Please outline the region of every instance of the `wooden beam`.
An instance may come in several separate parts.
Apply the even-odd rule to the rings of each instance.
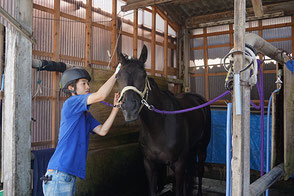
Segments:
[[[54,14],[54,9],[49,8],[41,5],[37,4],[34,3],[33,6],[33,8],[38,10],[46,12],[52,14]]]
[[[183,53],[184,71],[184,82],[183,86],[184,88],[184,92],[190,92],[190,77],[189,73],[190,59],[190,41],[189,37],[190,37],[188,29],[183,29]]]
[[[133,57],[136,58],[137,58],[138,48],[138,11],[137,8],[134,12],[134,21],[133,25],[134,23],[133,30]]]
[[[204,41],[204,58],[205,72],[204,76],[205,80],[205,96],[206,100],[209,100],[209,85],[208,68],[208,51],[207,36],[204,36],[203,41]],[[203,28],[203,31],[204,35],[207,33],[207,29],[205,28]]]
[[[52,148],[55,148],[57,144],[58,139],[58,135],[57,130],[58,130],[57,119],[57,113],[58,111],[57,106],[57,102],[58,96],[56,92],[58,88],[57,83],[58,73],[54,72],[53,74],[52,85],[52,98],[53,96],[52,103],[52,117],[51,121],[52,131]],[[54,0],[54,12],[53,31],[53,61],[59,61],[60,49],[60,1],[58,0]]]
[[[240,94],[234,87],[233,94],[233,118],[232,141],[232,195],[237,196],[249,196],[250,170],[249,168],[250,164],[250,145],[250,87],[240,85]],[[234,49],[237,51],[244,51],[245,47],[245,38],[246,0],[234,0],[234,43]],[[242,53],[235,53],[234,56],[234,69],[235,73],[239,73],[240,70],[243,69],[245,63],[244,54]],[[245,73],[240,74],[240,81],[248,81],[250,75],[249,71],[245,71]],[[237,108],[236,102],[239,98],[241,105],[241,109]]]
[[[163,74],[166,79],[167,77],[168,61],[168,24],[167,20],[164,20],[164,48],[163,46],[164,52],[164,63]]]
[[[262,17],[264,13],[263,12],[262,1],[260,0],[251,0],[252,5],[253,7],[254,13],[256,17]]]
[[[216,13],[206,15],[196,16],[191,17],[186,20],[185,24],[186,28],[191,29],[193,29],[201,27],[214,26],[222,24],[231,24],[235,21],[233,21],[234,13],[233,11],[228,11],[224,12]],[[294,1],[288,1],[290,2],[277,3],[269,5],[263,6],[264,13],[262,17],[258,17],[254,16],[254,13],[253,8],[247,8],[246,11],[246,21],[258,20],[259,19],[272,18],[282,16],[286,16],[293,15],[294,13]]]
[[[117,0],[112,0],[112,30],[111,45],[112,57],[111,62],[111,66],[113,70],[115,65],[116,64],[117,58],[116,46],[117,40],[117,31],[118,33],[117,26]]]
[[[86,21],[85,38],[85,66],[91,66],[92,54],[92,0],[87,0],[86,3]]]
[[[165,3],[171,2],[173,0],[147,0],[145,1],[127,1],[127,5],[122,6],[121,9],[124,12],[131,10],[137,9],[140,8],[144,8],[146,7],[160,4]]]
[[[284,179],[286,180],[291,177],[291,176],[294,172],[294,125],[293,121],[294,117],[294,102],[289,100],[293,100],[294,88],[294,76],[292,72],[284,66],[284,80],[283,84],[284,86],[284,168],[285,174]],[[294,52],[294,46],[293,42],[294,38],[294,27],[292,26],[292,55]],[[292,15],[291,20],[291,21],[293,25],[294,19]]]
[[[155,75],[155,70],[156,68],[155,69],[156,57],[156,33],[155,35],[156,29],[156,8],[154,7],[152,7],[152,28],[151,49],[151,75]]]

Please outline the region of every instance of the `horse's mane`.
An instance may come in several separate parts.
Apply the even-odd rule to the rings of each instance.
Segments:
[[[161,90],[158,86],[154,79],[150,77],[148,77],[151,88],[151,89],[155,88],[157,89],[163,94],[170,98],[175,99],[175,95],[171,92],[168,90]]]

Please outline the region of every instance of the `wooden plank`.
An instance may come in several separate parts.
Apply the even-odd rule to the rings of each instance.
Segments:
[[[117,61],[117,54],[116,50],[117,44],[116,46],[118,36],[117,35],[118,32],[117,27],[117,0],[112,0],[112,29],[111,46],[111,55],[112,53],[111,66],[113,70],[115,66]]]
[[[128,0],[127,3],[127,4],[121,7],[121,10],[124,12],[131,10],[137,9],[140,8],[144,8],[146,7],[155,5],[164,3],[169,2],[171,2],[171,0],[148,0],[144,1],[138,1],[131,3],[130,4]]]
[[[44,146],[49,145],[53,142],[50,140],[48,141],[36,142],[32,142],[31,144],[31,148],[32,147]]]
[[[75,16],[65,13],[61,12],[59,12],[60,17],[66,18],[71,20],[83,23],[86,23],[86,19],[85,19]]]
[[[37,4],[33,3],[33,8],[38,10],[46,12],[52,14],[54,14],[54,10],[50,8]]]
[[[33,55],[47,57],[53,58],[53,53],[46,52],[42,51],[33,50],[32,53]]]
[[[166,19],[164,22],[164,48],[163,46],[164,52],[164,60],[163,75],[166,79],[167,78],[168,62],[168,23]]]
[[[92,26],[100,28],[105,30],[110,31],[112,30],[112,28],[108,26],[95,22],[92,22]]]
[[[57,106],[59,106],[58,97],[57,93],[56,92],[58,88],[57,85],[57,81],[58,73],[54,72],[53,74],[52,83],[52,98],[53,96],[52,103],[52,115],[51,119],[52,135],[52,148],[55,148],[57,144],[58,138],[57,139],[58,135],[57,131],[58,129],[57,117],[57,113],[58,111]],[[55,61],[59,61],[60,49],[60,41],[59,43],[60,37],[60,1],[58,0],[54,0],[54,12],[53,31],[53,60]]]
[[[138,10],[136,10],[138,9],[134,10],[134,19],[133,34],[133,57],[136,58],[137,58],[138,48]]]
[[[108,66],[108,62],[96,60],[92,60],[92,63],[95,64],[99,65]]]
[[[250,96],[250,90],[249,86],[245,91],[246,86],[240,86],[241,92],[240,96],[241,102],[241,114],[236,112],[236,106],[237,92],[234,88],[233,99],[233,119],[232,142],[232,195],[237,196],[249,196],[249,178],[244,180],[244,177],[250,174],[250,170],[247,171],[247,175],[245,171],[249,168],[246,164],[250,163],[250,157],[251,156],[247,157],[250,152],[250,135],[249,135],[249,139],[248,134],[250,134],[250,119],[250,104],[249,100]],[[235,28],[234,37],[234,49],[238,51],[244,51],[245,43],[245,26],[246,0],[234,0],[234,30]],[[234,68],[236,74],[243,68],[245,59],[243,53],[236,53],[234,56]],[[246,81],[249,79],[249,74],[247,70],[246,73],[241,74],[240,79]],[[244,140],[248,139],[249,140],[248,142]]]
[[[85,58],[77,57],[66,55],[60,54],[59,57],[61,59],[72,61],[83,62],[85,62]]]
[[[87,67],[91,66],[92,54],[92,0],[87,0],[86,3],[86,18],[85,41],[85,67]]]
[[[154,7],[152,7],[152,28],[151,49],[151,75],[155,75],[155,70],[156,70],[155,66],[156,60],[156,33],[155,35],[156,29],[156,8]]]
[[[261,30],[270,29],[280,28],[293,26],[293,24],[291,23],[284,23],[280,24],[268,25],[264,26],[252,27],[246,28],[246,32],[251,31],[257,31]],[[218,32],[208,33],[206,35],[207,37],[211,36],[224,35],[228,34],[233,33],[233,29],[232,29],[228,31],[222,31]],[[191,38],[200,38],[206,36],[203,34],[199,34],[195,35],[191,35]]]
[[[35,96],[33,99],[37,101],[50,101],[54,99],[52,96]],[[68,97],[59,97],[59,99],[65,101],[67,98]]]
[[[252,5],[253,7],[254,13],[256,17],[262,17],[264,13],[263,10],[262,1],[260,0],[251,0]]]
[[[208,52],[207,39],[207,35],[206,37],[205,35],[203,39],[204,43],[204,60],[205,70],[204,74],[205,84],[205,96],[206,100],[209,100],[210,99],[209,92],[209,85],[208,68]],[[207,29],[205,28],[203,28],[204,35],[207,33]]]
[[[294,172],[294,125],[293,121],[294,117],[294,104],[293,100],[294,88],[294,76],[292,72],[288,69],[284,67],[284,83],[283,81],[284,89],[284,142],[284,168],[285,174],[284,179],[287,180]],[[294,28],[292,25],[292,55],[294,51],[294,46],[293,42],[294,38]],[[291,19],[292,24],[294,21],[293,15]]]
[[[190,86],[190,77],[189,73],[190,61],[190,37],[188,29],[183,29],[183,54],[184,52],[183,56],[184,72],[184,81],[183,85],[184,89],[184,92],[189,92],[191,91]]]

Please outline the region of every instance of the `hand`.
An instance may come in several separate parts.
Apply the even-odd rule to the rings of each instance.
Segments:
[[[122,103],[120,102],[118,102],[118,100],[120,96],[120,94],[119,93],[115,93],[114,98],[113,106],[114,104],[114,106],[118,106]]]
[[[116,68],[115,73],[116,75],[119,71],[121,67],[121,63],[120,62]]]

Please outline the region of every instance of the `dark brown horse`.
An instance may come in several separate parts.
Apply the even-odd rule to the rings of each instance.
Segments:
[[[119,54],[119,60],[122,66],[120,71],[117,75],[117,79],[121,95],[122,105],[122,109],[125,120],[128,122],[136,120],[140,117],[142,128],[140,132],[139,142],[144,156],[144,164],[149,184],[150,196],[155,196],[159,190],[158,179],[160,171],[164,166],[168,166],[174,171],[175,180],[173,188],[176,196],[192,196],[194,181],[197,172],[199,179],[199,183],[198,196],[202,195],[202,179],[204,171],[204,164],[206,157],[206,152],[207,146],[210,140],[211,130],[211,114],[209,106],[186,113],[163,115],[150,110],[142,104],[142,100],[146,100],[148,104],[152,105],[158,109],[172,111],[196,106],[207,102],[200,95],[188,93],[175,96],[170,91],[161,91],[153,79],[148,78],[144,68],[144,64],[147,58],[147,49],[144,45],[139,59],[129,59],[124,54]]]

